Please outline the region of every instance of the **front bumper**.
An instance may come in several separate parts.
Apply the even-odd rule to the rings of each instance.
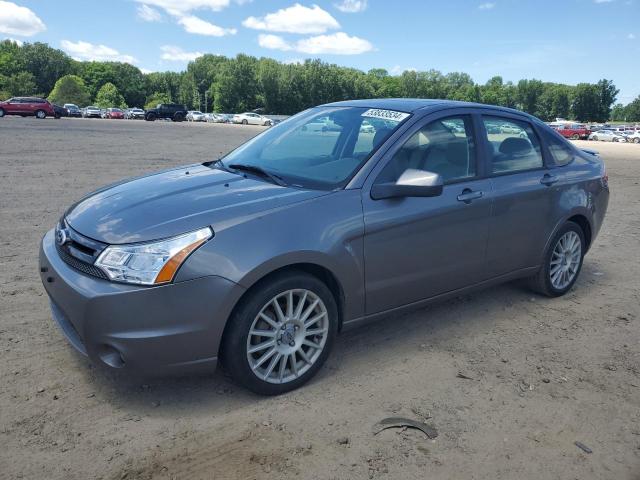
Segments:
[[[51,301],[53,317],[71,344],[81,353],[89,357],[94,363],[108,367],[151,374],[163,374],[187,370],[213,369],[216,365],[219,347],[226,322],[234,306],[244,291],[242,287],[222,277],[208,276],[182,282],[154,287],[145,287],[120,284],[87,275],[64,263],[56,251],[53,230],[44,235],[40,251],[40,269],[42,282]]]

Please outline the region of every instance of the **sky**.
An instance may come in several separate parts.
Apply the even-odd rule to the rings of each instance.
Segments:
[[[571,84],[597,81],[602,78],[612,79],[620,91],[617,101],[627,104],[640,94],[640,0],[310,0],[0,0],[0,37],[26,42],[44,41],[80,60],[109,60],[130,62],[146,72],[184,69],[189,61],[205,53],[233,56],[239,53],[268,57],[287,62],[297,62],[312,58],[360,69],[384,68],[394,75],[410,69],[467,72],[476,82],[483,83],[496,74],[506,81],[528,78]]]

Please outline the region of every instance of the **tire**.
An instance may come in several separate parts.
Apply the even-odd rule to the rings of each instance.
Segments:
[[[580,138],[581,137],[577,134],[573,134],[571,137],[572,140],[579,140]]]
[[[244,125],[248,125],[248,121],[245,119],[243,119],[241,123]]]
[[[270,122],[269,121],[265,121],[263,125],[264,126],[270,126]]]
[[[145,120],[150,121],[155,121],[157,117],[156,118],[156,114],[153,113],[149,113],[145,118]]]
[[[586,247],[584,233],[581,227],[577,224],[573,222],[566,222],[555,234],[544,257],[544,263],[536,275],[529,279],[531,288],[538,293],[550,297],[556,297],[564,295],[572,288],[579,276],[583,263]],[[568,263],[569,272],[573,272],[571,277],[567,277],[561,280],[566,280],[566,285],[564,282],[556,283],[553,280],[553,268],[562,270],[565,264],[556,253],[558,249],[562,250],[561,239],[564,239],[566,245],[574,245],[567,243],[568,239],[572,239],[579,242],[579,252],[572,251],[573,256],[569,255],[571,262]],[[575,260],[578,264],[572,264]],[[563,275],[561,271],[560,278]]]
[[[42,110],[37,110],[34,115],[35,115],[35,117],[39,119],[43,119],[46,118],[46,112]]]
[[[640,142],[640,138],[637,138],[637,137],[633,139],[633,143],[635,144],[639,144]],[[2,116],[1,112],[0,114],[0,118]]]
[[[235,381],[253,392],[264,395],[276,395],[298,388],[311,379],[323,365],[333,346],[338,328],[338,314],[336,302],[329,288],[316,277],[300,271],[288,271],[269,277],[257,284],[236,308],[228,322],[223,338],[220,356],[224,367]],[[302,314],[317,301],[315,308],[305,317],[297,310],[302,300]],[[284,315],[280,322],[273,305],[276,300]],[[251,353],[250,349],[267,342],[274,343]],[[258,336],[249,332],[256,330],[274,335]],[[315,348],[303,343],[307,339],[321,348]],[[318,318],[315,322],[305,325],[312,318]],[[270,324],[261,319],[265,317],[271,319]],[[290,300],[292,306],[290,310],[286,307]]]
[[[592,140],[597,142],[598,141],[598,137],[596,136],[595,136],[592,138],[594,139]]]
[[[0,118],[4,117],[5,115],[5,110],[1,108],[0,109]]]
[[[179,113],[176,113],[174,116],[173,121],[176,122],[182,122],[184,119],[185,118],[183,114]]]

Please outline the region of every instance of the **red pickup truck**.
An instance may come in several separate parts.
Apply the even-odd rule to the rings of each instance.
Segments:
[[[568,123],[563,124],[551,124],[552,128],[556,129],[563,137],[575,140],[582,139],[587,139],[591,133],[591,131],[586,125],[582,124]]]

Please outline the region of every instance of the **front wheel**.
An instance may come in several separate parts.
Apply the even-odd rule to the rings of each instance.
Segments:
[[[243,125],[248,125],[248,121],[245,119],[243,119],[242,122]]]
[[[241,303],[230,319],[223,340],[221,356],[223,364],[234,380],[255,393],[266,395],[280,394],[298,388],[314,376],[328,357],[337,333],[338,317],[336,301],[327,286],[317,278],[303,272],[287,272],[267,279],[260,284]]]
[[[634,138],[633,141],[634,144],[639,144],[640,142],[640,138]],[[0,113],[0,117],[2,116]]]
[[[569,291],[577,280],[582,266],[586,248],[584,234],[581,227],[573,222],[567,222],[554,236],[545,255],[544,264],[536,275],[530,279],[532,289],[546,296],[555,297],[563,295]]]
[[[155,121],[156,119],[156,115],[153,113],[149,113],[145,118],[145,120],[150,121]]]
[[[35,117],[39,119],[43,119],[46,118],[46,112],[45,112],[42,110],[37,110],[35,113]]]
[[[0,109],[0,118],[4,117],[5,115],[5,110],[1,108]]]
[[[579,140],[580,138],[581,137],[577,134],[573,134],[571,137],[572,140]]]

